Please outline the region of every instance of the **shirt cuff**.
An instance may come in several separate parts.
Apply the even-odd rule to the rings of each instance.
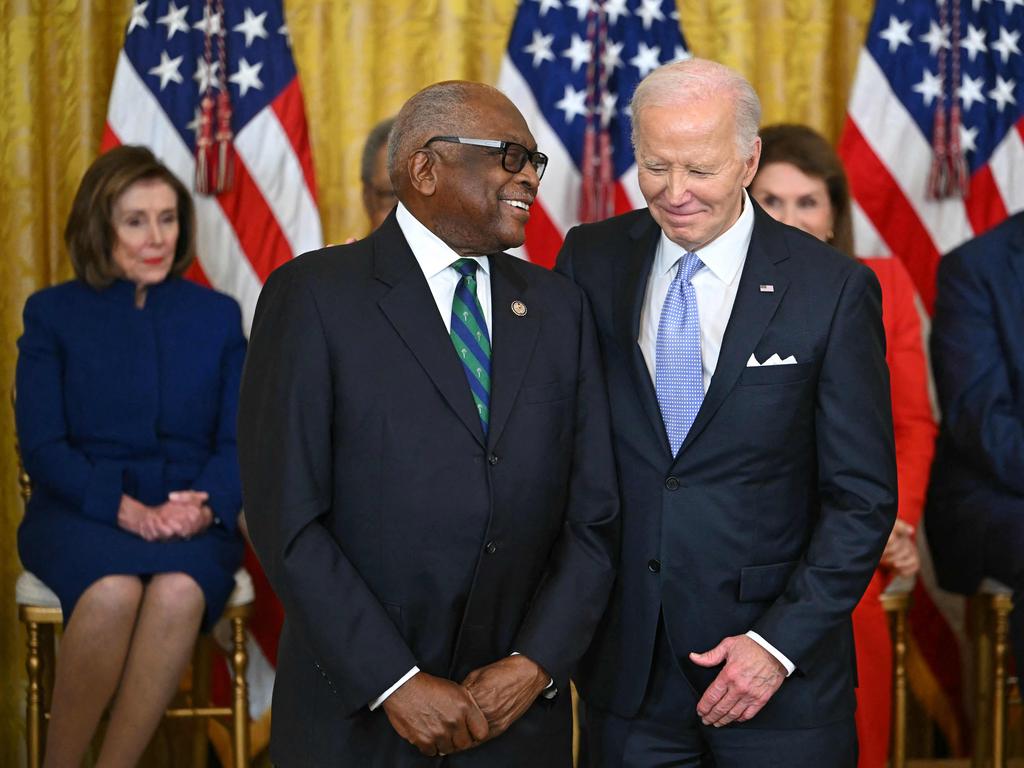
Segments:
[[[542,691],[540,695],[545,699],[550,700],[554,698],[557,695],[558,691],[555,685],[553,678],[549,678],[549,683]],[[517,651],[512,651],[509,656],[522,655]]]
[[[369,707],[370,711],[374,711],[399,688],[412,677],[420,671],[419,666],[414,666],[394,684],[380,695],[377,699],[370,703]]]
[[[784,655],[757,633],[753,631],[748,631],[745,635],[757,643],[782,664],[786,671],[786,677],[789,677],[795,670],[795,665]]]

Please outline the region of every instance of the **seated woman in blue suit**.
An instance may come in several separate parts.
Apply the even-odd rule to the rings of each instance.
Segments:
[[[104,709],[113,702],[97,766],[136,765],[179,682],[200,627],[209,627],[224,609],[243,551],[236,524],[241,504],[235,437],[237,396],[245,349],[239,308],[232,299],[179,278],[194,257],[195,218],[192,200],[182,183],[145,148],[124,145],[98,158],[85,174],[74,201],[64,237],[78,279],[34,293],[26,302],[16,377],[16,421],[24,465],[32,481],[32,495],[17,536],[21,562],[60,597],[65,627],[56,674],[45,758],[46,766],[79,766]]]

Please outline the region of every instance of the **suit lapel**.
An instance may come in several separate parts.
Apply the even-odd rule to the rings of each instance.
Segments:
[[[741,276],[734,305],[727,325],[715,371],[698,414],[681,447],[677,461],[708,424],[734,385],[786,293],[789,283],[783,272],[777,265],[789,258],[785,243],[776,240],[775,223],[754,204],[755,221],[751,241]],[[760,287],[769,285],[774,289],[770,292],[763,292]]]
[[[517,269],[516,259],[506,254],[498,254],[490,257],[492,312],[492,382],[490,423],[487,444],[492,447],[496,445],[507,422],[521,385],[536,343],[541,321],[541,308],[531,303],[526,279]],[[521,301],[527,312],[520,316],[512,311],[512,303]]]
[[[649,214],[633,225],[630,231],[632,247],[629,253],[615,262],[616,276],[615,317],[616,333],[622,349],[627,351],[630,361],[630,368],[638,398],[648,419],[652,434],[665,454],[670,454],[670,448],[652,380],[638,342],[642,310],[649,277],[654,261],[660,231]]]
[[[478,414],[463,368],[455,352],[452,342],[438,313],[438,309],[425,278],[392,213],[372,237],[374,242],[375,277],[390,288],[378,302],[380,308],[451,408],[480,444],[484,444],[483,433]]]

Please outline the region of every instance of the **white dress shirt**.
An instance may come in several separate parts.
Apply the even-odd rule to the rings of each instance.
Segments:
[[[457,271],[451,268],[451,264],[462,257],[452,249],[414,217],[400,201],[396,211],[397,222],[427,282],[445,326],[450,334],[452,304],[456,288],[461,276]],[[477,297],[481,307],[489,336],[491,332],[491,296],[489,270],[489,261],[487,257],[472,257],[479,265],[476,273]],[[393,693],[420,670],[416,665],[404,675],[369,705],[370,710],[375,710]]]
[[[452,304],[456,288],[461,276],[456,270],[450,268],[451,264],[462,257],[414,217],[402,203],[398,203],[396,213],[397,221],[428,284],[446,328],[450,334]],[[488,257],[470,257],[479,264],[476,274],[477,298],[481,307],[489,336],[491,335],[491,290]]]
[[[754,222],[753,209],[744,190],[742,211],[736,222],[717,238],[696,253],[704,265],[690,279],[696,295],[700,332],[703,384],[706,393],[716,369],[725,331],[731,315],[751,239]],[[652,381],[656,381],[656,350],[658,330],[665,299],[685,249],[673,242],[662,231],[648,281],[641,313],[638,342]],[[788,676],[796,669],[792,662],[757,633],[750,630],[747,635],[773,655],[785,668]]]

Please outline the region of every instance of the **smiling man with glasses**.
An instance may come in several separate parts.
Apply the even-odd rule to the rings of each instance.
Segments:
[[[390,134],[387,166],[399,203],[375,232],[362,241],[304,255],[274,272],[263,289],[253,326],[240,405],[239,444],[247,517],[254,544],[286,611],[276,682],[271,757],[276,765],[420,766],[424,757],[459,752],[457,766],[561,768],[572,763],[569,676],[601,617],[613,581],[618,532],[618,501],[607,407],[595,331],[581,290],[563,277],[502,252],[521,245],[546,162],[518,109],[500,92],[482,84],[446,81],[415,94],[403,107]]]

